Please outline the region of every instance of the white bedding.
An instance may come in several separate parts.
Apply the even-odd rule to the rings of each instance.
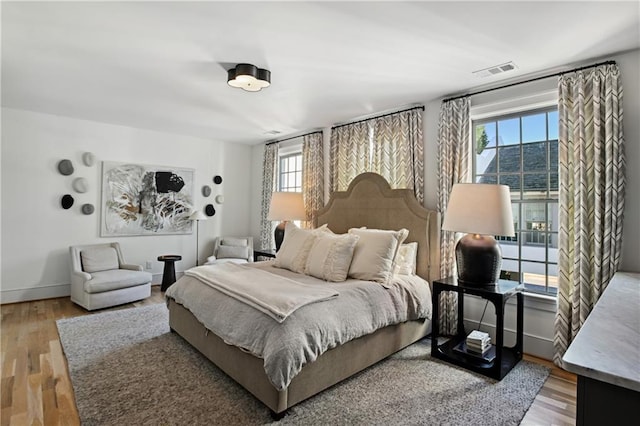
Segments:
[[[428,283],[418,276],[396,275],[386,284],[387,289],[379,283],[350,279],[344,282],[332,283],[312,277],[273,267],[271,262],[256,262],[250,266],[309,285],[335,290],[339,296],[326,301],[308,304],[299,308],[280,324],[268,315],[205,284],[195,277],[184,275],[166,291],[166,297],[171,298],[191,311],[200,322],[226,342],[264,359],[265,372],[276,389],[283,391],[306,363],[312,362],[325,351],[389,325],[422,318],[431,319],[431,296]]]
[[[211,267],[203,266],[190,269],[184,274],[197,278],[202,282],[223,293],[255,308],[281,323],[296,310],[305,305],[330,299],[339,295],[337,291],[322,286],[304,284],[260,269],[247,266],[247,264],[221,263]]]

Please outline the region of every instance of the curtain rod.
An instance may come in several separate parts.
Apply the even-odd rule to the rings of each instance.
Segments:
[[[273,141],[267,143],[264,145],[269,145],[294,139],[299,138],[313,134],[317,133],[321,133],[324,131],[320,130],[316,130],[318,131],[314,131],[299,135]]]
[[[372,117],[343,124],[337,125],[332,127],[332,129],[367,121],[380,118],[391,115],[416,109],[420,109],[424,111],[425,107],[423,106],[415,106],[417,107],[413,107],[398,111],[388,113],[377,116]]]
[[[558,76],[587,69],[594,68],[603,65],[613,65],[617,63],[614,61],[606,61],[604,62],[598,63],[569,70],[538,77],[529,79],[524,81],[516,82],[497,87],[487,89],[469,93],[462,95],[450,97],[443,100],[442,102],[446,102],[470,96],[472,96],[492,91],[507,88],[518,85]]]

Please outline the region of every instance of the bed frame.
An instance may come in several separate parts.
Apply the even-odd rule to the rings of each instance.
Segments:
[[[271,409],[274,418],[280,419],[288,408],[353,375],[426,336],[431,330],[431,320],[409,321],[401,324],[389,326],[325,352],[315,362],[305,365],[285,390],[279,391],[270,383],[264,370],[263,360],[225,343],[201,324],[192,313],[169,298],[170,327],[221,369]],[[325,224],[336,233],[345,233],[350,228],[363,226],[380,229],[409,229],[409,234],[405,242],[418,242],[417,274],[430,281],[437,278],[439,270],[439,244],[440,220],[438,212],[426,210],[416,201],[412,190],[402,189],[392,190],[382,176],[372,173],[364,173],[355,178],[346,192],[334,192],[330,202],[318,214],[314,226]]]

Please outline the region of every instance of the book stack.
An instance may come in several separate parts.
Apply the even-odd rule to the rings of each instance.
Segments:
[[[483,354],[487,352],[491,347],[491,339],[488,333],[482,332],[478,330],[474,330],[467,336],[466,341],[467,351],[479,354]]]

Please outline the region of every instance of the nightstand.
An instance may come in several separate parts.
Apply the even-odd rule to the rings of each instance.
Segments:
[[[431,344],[431,353],[432,357],[449,362],[495,379],[500,380],[522,359],[523,349],[523,294],[524,286],[516,282],[501,280],[497,285],[485,287],[458,285],[456,278],[450,277],[433,281],[432,301],[433,305]],[[464,326],[464,294],[479,296],[494,304],[496,315],[496,323],[495,344],[483,355],[472,353],[466,350],[465,340],[467,335]],[[453,291],[458,293],[457,334],[442,344],[438,344],[439,326],[439,297],[441,292]],[[506,301],[513,296],[516,296],[517,307],[516,344],[512,347],[504,347],[504,314]]]
[[[276,256],[276,250],[272,249],[254,249],[254,260],[257,261],[258,257],[269,258],[275,258]]]

